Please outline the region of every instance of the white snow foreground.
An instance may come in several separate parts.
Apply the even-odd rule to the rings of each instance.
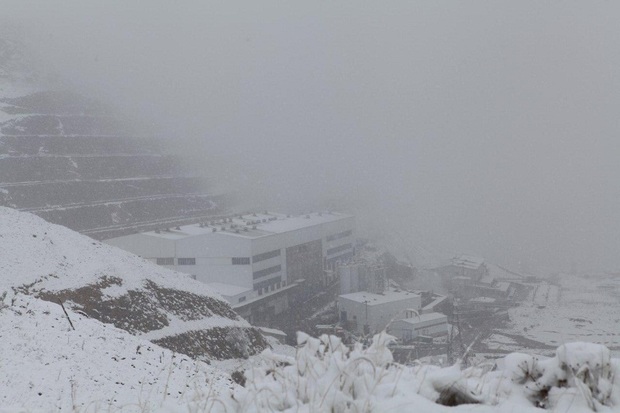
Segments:
[[[169,351],[114,327],[85,317],[69,310],[69,317],[77,327],[73,331],[60,305],[18,294],[10,301],[0,302],[0,411],[27,411],[126,412],[185,411],[191,405],[209,408],[209,401],[213,402],[218,394],[229,394],[234,385],[227,375],[202,362],[197,362],[186,356]]]
[[[245,387],[235,391],[234,400],[227,400],[227,409],[222,407],[221,411],[263,412],[268,411],[307,412],[396,412],[407,411],[430,412],[515,412],[522,413],[547,411],[562,412],[620,412],[620,384],[614,379],[620,372],[620,360],[610,358],[610,351],[605,346],[588,343],[571,343],[559,347],[554,358],[544,358],[516,353],[510,355],[496,365],[491,364],[462,370],[457,366],[442,368],[428,365],[404,366],[392,362],[392,355],[387,346],[392,337],[385,334],[375,336],[371,346],[363,350],[360,344],[350,350],[336,337],[323,335],[317,340],[301,333],[298,338],[301,344],[295,357],[279,356],[267,350],[262,355],[271,362],[247,372],[248,378]]]
[[[33,411],[114,412],[273,412],[393,412],[412,411],[433,413],[442,412],[613,412],[620,412],[620,385],[615,378],[620,371],[620,360],[612,359],[606,347],[589,343],[574,343],[561,346],[553,359],[513,353],[495,365],[484,365],[461,370],[457,365],[446,368],[427,365],[404,366],[394,363],[388,345],[391,337],[385,334],[375,336],[371,345],[365,350],[360,344],[349,350],[337,337],[323,335],[318,339],[299,333],[299,346],[294,357],[266,350],[246,373],[246,382],[243,388],[232,383],[226,374],[208,365],[171,352],[116,328],[85,317],[69,310],[67,315],[79,329],[73,330],[60,305],[20,294],[0,302],[0,412]]]

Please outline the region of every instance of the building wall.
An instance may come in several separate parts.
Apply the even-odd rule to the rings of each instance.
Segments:
[[[320,284],[322,279],[323,271],[322,239],[316,240],[292,246],[286,248],[287,278],[292,282],[304,279],[307,285],[315,286]]]
[[[323,254],[328,268],[335,269],[337,262],[344,262],[353,256],[355,243],[355,220],[353,216],[333,223],[325,224],[324,233]],[[351,245],[351,248],[343,249],[347,245]],[[335,249],[335,252],[330,253],[330,251]],[[333,235],[339,236],[334,239]],[[344,233],[349,233],[349,235],[344,235]]]
[[[414,324],[403,320],[399,320],[395,321],[390,325],[389,332],[391,334],[402,340],[407,341],[420,335],[423,336],[439,336],[448,334],[448,330],[447,315],[436,319],[415,322]]]
[[[253,279],[254,287],[260,287],[267,284],[270,288],[275,282],[284,287],[289,281],[287,278],[287,269],[285,255],[285,237],[281,234],[274,234],[268,236],[252,239],[252,257],[275,251],[280,251],[279,255],[256,262],[252,258],[252,267],[253,273],[255,273],[279,266],[281,270],[272,273],[265,276]]]
[[[208,233],[182,238],[171,238],[159,237],[146,234],[138,234],[111,239],[106,242],[156,262],[156,258],[174,258],[174,265],[167,267],[193,275],[198,280],[205,282],[221,282],[261,290],[276,288],[284,286],[296,279],[305,278],[309,284],[320,285],[323,278],[323,269],[326,258],[337,258],[346,254],[351,255],[354,241],[354,217],[334,221],[255,238],[224,234],[220,232]],[[280,249],[280,255],[256,262],[251,257]],[[248,265],[232,265],[232,257],[249,258]],[[179,265],[178,258],[188,258],[193,259],[189,265]],[[331,248],[341,249],[343,245],[352,247],[326,255]]]
[[[239,237],[239,239],[229,239],[233,237],[218,236],[214,233],[180,239],[176,241],[176,258],[195,258],[196,265],[176,265],[176,270],[195,275],[197,280],[204,282],[220,282],[245,287],[252,285],[252,267],[249,263],[245,265],[232,265],[232,257],[251,258],[251,244],[249,240]]]
[[[340,294],[342,295],[360,291],[359,286],[359,270],[362,264],[356,264],[339,266],[337,269],[338,277],[340,281]]]
[[[412,308],[418,310],[421,306],[421,296],[411,293],[409,298],[380,304],[368,305],[362,302],[351,300],[341,296],[338,299],[338,306],[341,317],[343,310],[347,315],[347,322],[356,322],[352,329],[359,334],[365,333],[364,326],[368,324],[368,329],[367,333],[373,334],[379,332],[385,328],[392,320],[402,318],[404,315],[405,310]]]
[[[103,242],[120,248],[124,250],[129,251],[144,258],[167,257],[175,257],[175,247],[174,240],[151,236],[143,234],[134,234],[126,236],[110,239]]]

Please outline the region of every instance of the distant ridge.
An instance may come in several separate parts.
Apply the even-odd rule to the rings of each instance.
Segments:
[[[0,205],[34,213],[51,222],[63,225],[98,239],[103,239],[131,232],[185,223],[223,214],[229,209],[233,198],[231,194],[213,191],[202,176],[184,168],[183,163],[178,157],[169,154],[162,142],[140,133],[131,122],[111,107],[92,99],[41,80],[46,77],[34,70],[32,61],[26,58],[19,43],[0,38]]]

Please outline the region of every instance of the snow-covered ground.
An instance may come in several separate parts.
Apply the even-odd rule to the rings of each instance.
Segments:
[[[141,289],[145,279],[156,281],[161,286],[221,299],[219,295],[204,284],[193,280],[187,275],[159,267],[130,253],[91,239],[67,228],[49,223],[35,215],[0,206],[0,245],[2,249],[0,264],[4,274],[13,275],[0,277],[0,291],[9,290],[13,287],[33,284],[34,290],[58,291],[96,283],[102,276],[123,278],[122,291],[117,291],[116,295],[131,289]]]
[[[236,412],[286,411],[291,412],[378,412],[410,410],[428,412],[536,412],[542,408],[565,412],[615,412],[620,404],[620,361],[610,358],[610,351],[600,344],[580,343],[561,346],[553,358],[513,353],[500,361],[462,370],[457,366],[442,368],[424,364],[405,366],[394,363],[385,336],[376,337],[372,347],[348,349],[335,337],[312,338],[301,334],[298,349],[280,346],[248,360],[213,361],[210,366],[145,341],[216,326],[248,326],[243,320],[214,315],[197,319],[166,313],[167,326],[147,331],[141,338],[83,315],[73,302],[66,301],[73,330],[59,303],[39,300],[38,295],[88,287],[114,277],[122,281],[104,283],[98,291],[102,303],[145,289],[149,282],[171,290],[190,293],[220,301],[219,297],[204,285],[122,251],[31,215],[0,207],[0,380],[0,411],[61,411],[186,412],[190,411]],[[538,323],[531,337],[541,340],[537,329],[564,328],[561,323],[567,320],[582,333],[612,327],[615,314],[610,305],[616,297],[618,283],[611,277],[599,276],[586,279],[563,279],[562,290],[544,284],[525,305],[513,311],[533,310],[527,322]],[[509,350],[519,342],[507,333],[491,335],[490,342]],[[230,374],[241,371],[245,373],[245,388],[232,383]],[[583,306],[579,317],[570,312]],[[441,404],[461,404],[450,408]]]
[[[171,352],[113,327],[68,310],[68,316],[75,327],[73,331],[60,305],[18,294],[10,299],[6,296],[0,309],[0,412],[64,411],[81,412],[273,412],[391,412],[414,411],[430,413],[465,412],[479,413],[560,411],[569,413],[590,412],[620,412],[620,381],[614,379],[620,372],[620,360],[610,358],[610,351],[603,346],[587,343],[574,343],[561,346],[554,357],[549,358],[513,353],[493,364],[485,364],[463,370],[456,366],[444,368],[423,364],[405,366],[393,363],[386,335],[376,336],[369,349],[358,346],[351,350],[342,345],[338,338],[325,336],[315,339],[301,334],[299,347],[294,351],[267,351],[259,357],[236,366],[229,364],[230,369],[245,369],[245,388],[233,383],[227,374],[214,367]]]
[[[67,307],[84,312],[91,317],[115,326],[176,351],[204,359],[239,357],[239,340],[227,339],[229,333],[238,335],[241,341],[252,343],[249,354],[262,350],[261,344],[264,340],[261,335],[231,309],[228,303],[204,284],[192,279],[187,275],[169,270],[114,247],[99,242],[64,227],[49,223],[32,214],[0,207],[0,295],[6,293],[10,297],[19,292],[55,302],[65,300]],[[202,334],[209,334],[211,341],[206,343],[198,337]]]
[[[511,338],[500,334],[491,334],[483,343],[491,350],[520,351],[521,347],[518,342]]]
[[[618,327],[620,320],[620,308],[617,304],[620,297],[620,280],[615,276],[603,274],[581,276],[573,275],[564,275],[559,279],[560,285],[542,284],[532,291],[527,300],[509,311],[511,326],[506,332],[540,342],[545,345],[556,346],[567,342],[582,341],[602,344],[614,350],[620,349],[620,331]]]
[[[197,362],[183,355],[169,351],[108,324],[104,324],[69,310],[68,314],[74,326],[73,331],[60,305],[19,294],[11,299],[5,298],[5,307],[0,309],[0,411],[21,408],[25,410],[98,412],[153,411],[177,409],[197,400],[206,400],[208,396],[227,394],[235,387],[227,375],[204,363]]]
[[[51,224],[36,216],[0,206],[0,267],[2,271],[0,278],[0,294],[4,291],[10,293],[16,288],[27,285],[30,292],[56,292],[97,284],[103,277],[122,279],[122,285],[113,284],[101,290],[104,298],[110,299],[127,294],[130,289],[134,291],[144,289],[146,280],[154,282],[159,286],[215,299],[224,303],[223,299],[204,284],[192,279],[187,275],[157,266],[132,254],[111,246],[98,242],[59,225]],[[198,320],[183,320],[177,317],[170,317],[170,324],[157,333],[149,332],[149,338],[156,339],[162,336],[200,328],[211,328],[219,326],[248,327],[248,323],[239,317],[229,318],[215,316]]]

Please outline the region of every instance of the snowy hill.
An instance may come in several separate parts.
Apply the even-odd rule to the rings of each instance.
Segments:
[[[5,307],[0,303],[0,402],[0,411],[26,410],[95,412],[100,411],[149,411],[174,410],[193,401],[227,393],[235,386],[226,375],[206,364],[172,352],[120,330],[69,310],[69,316],[76,328],[72,330],[64,313],[59,305],[21,295]]]
[[[236,314],[225,301],[203,284],[187,276],[152,264],[129,253],[101,243],[64,227],[49,223],[34,215],[0,206],[0,293],[26,294],[56,303],[65,302],[67,306],[90,317],[117,327],[170,349],[200,359],[222,359],[244,357],[261,351],[267,345],[262,335]]]

